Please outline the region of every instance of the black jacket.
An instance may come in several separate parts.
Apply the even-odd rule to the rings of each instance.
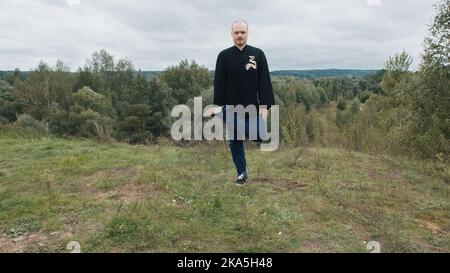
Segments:
[[[238,47],[233,46],[220,52],[217,59],[215,71],[214,84],[214,99],[213,103],[217,105],[241,105],[246,106],[252,104],[256,106],[261,105],[266,105],[269,107],[275,103],[273,91],[267,61],[264,52],[258,48],[247,45],[241,51]]]

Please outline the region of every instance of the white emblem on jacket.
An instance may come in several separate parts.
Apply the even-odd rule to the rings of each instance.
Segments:
[[[247,71],[248,70],[251,68],[256,69],[257,69],[257,64],[255,60],[255,56],[249,56],[249,63],[247,63],[245,67]]]

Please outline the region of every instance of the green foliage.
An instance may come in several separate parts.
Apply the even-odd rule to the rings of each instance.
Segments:
[[[79,117],[81,121],[80,127],[79,128],[79,132],[81,136],[90,138],[109,139],[111,135],[113,123],[113,120],[110,118],[92,110],[93,109],[89,109],[83,111],[79,113]]]
[[[84,109],[88,109],[103,115],[112,116],[114,115],[110,99],[109,99],[104,95],[98,93],[94,91],[88,87],[84,87],[72,95],[74,104],[78,105]]]
[[[423,151],[430,157],[435,157],[435,155],[442,152],[446,154],[450,157],[450,54],[450,0],[442,0],[435,3],[437,13],[429,29],[429,35],[425,40],[425,49],[421,66],[421,88],[414,93],[412,97],[413,120],[417,122],[417,126],[413,128],[414,134],[419,136],[424,132],[423,141],[421,145]],[[425,146],[426,141],[433,140],[433,148]],[[420,136],[414,140],[419,140]]]
[[[356,98],[352,101],[351,106],[351,111],[352,115],[357,115],[359,113],[360,109],[360,103],[358,99]]]
[[[294,103],[300,104],[304,105],[306,112],[316,108],[322,107],[328,103],[328,99],[327,95],[322,87],[315,86],[313,82],[309,80],[303,80],[295,78],[290,77],[286,78],[275,78],[273,84],[274,93],[278,103],[281,105],[288,105]]]
[[[389,57],[385,64],[386,73],[385,74],[381,85],[388,95],[392,97],[399,103],[404,94],[402,94],[402,88],[397,86],[404,78],[409,76],[409,68],[412,62],[412,58],[409,54],[404,51],[400,52],[402,53],[397,53],[393,56]]]
[[[306,79],[311,79],[329,77],[363,77],[372,75],[378,71],[376,70],[371,70],[349,69],[323,69],[321,70],[283,70],[271,71],[271,75],[275,77],[294,77]]]
[[[171,120],[169,112],[171,104],[173,106],[173,100],[170,96],[170,89],[165,82],[159,78],[155,77],[149,80],[146,79],[142,76],[138,75],[136,79],[136,86],[135,88],[136,96],[129,96],[127,100],[117,102],[116,108],[118,113],[118,121],[114,135],[115,138],[133,143],[154,141],[156,138],[167,134]]]
[[[361,103],[364,103],[370,98],[371,94],[369,91],[364,91],[360,93],[357,96],[357,97]]]
[[[0,125],[5,125],[9,123],[9,121],[5,118],[1,116],[0,117]]]
[[[20,79],[20,77],[16,77],[14,83],[14,95],[17,103],[23,110],[23,112],[29,114],[38,120],[45,120],[53,107],[57,104],[67,108],[70,104],[69,97],[71,96],[73,83],[73,77],[69,72],[67,67],[65,67],[61,61],[58,61],[54,69],[42,61],[37,68],[24,80]]]
[[[309,142],[306,130],[306,114],[304,105],[298,105],[292,104],[287,106],[285,112],[281,112],[282,116],[280,119],[281,123],[280,126],[282,139],[285,144],[292,147],[301,146],[307,145]]]
[[[193,61],[190,64],[187,60],[183,60],[176,66],[172,66],[166,69],[162,76],[163,81],[166,83],[171,90],[171,95],[174,99],[176,104],[184,104],[191,98],[200,95],[204,89],[206,89],[212,84],[212,80],[206,67],[200,66]]]
[[[14,93],[14,88],[8,82],[4,80],[0,80],[0,120],[11,122],[14,122],[16,119],[16,113],[20,111],[20,106],[16,103]]]
[[[50,132],[54,134],[59,136],[70,135],[76,135],[79,131],[82,121],[77,113],[68,111],[57,107],[52,110],[49,116],[49,128]]]
[[[337,109],[341,111],[344,111],[347,107],[347,102],[343,97],[339,97],[337,101]]]
[[[15,123],[15,126],[21,128],[28,129],[37,133],[40,134],[44,135],[48,133],[48,129],[47,124],[41,121],[35,119],[29,115],[27,114],[24,114],[20,115]]]
[[[400,52],[402,53],[398,53],[388,59],[385,64],[385,69],[390,73],[404,73],[408,71],[410,66],[412,62],[412,58],[409,54],[404,51]]]
[[[306,117],[306,123],[305,127],[306,133],[310,142],[315,143],[322,145],[326,144],[325,143],[325,137],[326,123],[323,119],[322,114],[317,112],[310,112]]]
[[[67,111],[56,106],[52,111],[49,117],[49,126],[52,133],[59,135],[76,135],[85,137],[89,137],[101,139],[108,139],[111,137],[114,118],[114,114],[110,99],[101,94],[97,93],[88,87],[84,87],[72,95],[72,99],[75,104]]]

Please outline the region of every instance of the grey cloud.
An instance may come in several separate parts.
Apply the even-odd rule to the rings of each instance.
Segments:
[[[232,45],[230,34],[230,25],[236,19],[245,19],[250,23],[249,44],[262,48],[266,53],[271,69],[354,68],[381,68],[387,57],[405,48],[415,57],[414,68],[417,68],[423,40],[427,32],[426,24],[430,22],[433,12],[431,2],[422,0],[382,0],[380,6],[369,6],[365,0],[324,0],[234,1],[202,1],[198,0],[184,1],[178,0],[152,1],[136,0],[123,1],[81,0],[80,6],[69,6],[65,0],[3,0],[0,12],[0,70],[11,69],[18,67],[25,70],[35,67],[41,59],[52,64],[59,58],[74,70],[85,63],[85,59],[98,49],[104,48],[118,58],[126,57],[134,62],[136,68],[147,70],[160,70],[177,63],[182,59],[195,60],[213,70],[217,53],[221,50]]]

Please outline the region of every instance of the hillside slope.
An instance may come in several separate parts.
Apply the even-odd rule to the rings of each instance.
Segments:
[[[358,153],[329,148],[281,149],[268,155],[249,145],[247,150],[250,180],[246,187],[238,187],[233,184],[234,170],[226,145],[185,147],[178,147],[168,143],[149,146],[132,146],[124,144],[105,144],[79,139],[69,140],[53,138],[30,139],[2,136],[0,143],[0,252],[68,252],[66,246],[69,241],[80,241],[82,252],[185,252],[367,252],[366,243],[373,240],[381,243],[381,252],[450,252],[449,230],[450,210],[449,185],[426,173],[426,163]]]

